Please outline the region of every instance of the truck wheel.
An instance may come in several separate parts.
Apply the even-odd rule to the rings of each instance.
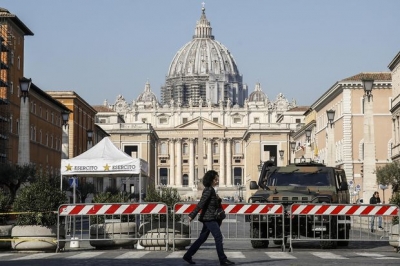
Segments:
[[[335,249],[337,247],[337,243],[336,241],[322,240],[321,239],[320,244],[321,248],[324,249]],[[322,239],[329,239],[330,237],[331,236],[327,233],[325,233],[322,235]]]
[[[251,240],[251,244],[253,248],[268,248],[269,242],[268,240]],[[263,236],[262,231],[260,235],[259,230],[259,229],[254,227],[253,230],[253,238],[259,238],[261,234],[261,238]]]
[[[349,230],[345,230],[347,231],[343,231],[339,232],[338,238],[341,239],[349,239]],[[340,246],[347,247],[349,245],[349,241],[347,240],[343,240],[345,241],[338,241],[337,245]]]

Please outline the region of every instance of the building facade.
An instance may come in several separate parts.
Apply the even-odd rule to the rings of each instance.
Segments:
[[[151,90],[150,83],[146,83],[143,92],[134,100],[128,101],[120,94],[114,103],[105,102],[102,106],[94,106],[97,111],[96,123],[108,133],[115,144],[122,150],[135,157],[139,157],[149,162],[150,169],[149,180],[157,187],[167,186],[176,188],[184,198],[198,198],[202,189],[201,178],[207,170],[213,169],[219,172],[219,195],[238,199],[246,197],[246,188],[251,180],[258,180],[258,166],[264,161],[274,158],[277,165],[286,165],[290,156],[289,151],[290,134],[298,129],[304,123],[303,114],[309,107],[299,107],[294,100],[290,101],[281,93],[274,99],[269,98],[263,91],[259,82],[249,96],[236,63],[226,47],[215,41],[203,7],[200,19],[196,26],[193,40],[183,46],[172,59],[160,102]]]
[[[296,143],[295,156],[299,157],[307,153],[311,157],[330,166],[340,167],[345,170],[347,179],[351,181],[352,198],[353,202],[360,198],[369,199],[374,191],[379,190],[375,172],[376,167],[382,166],[391,161],[392,155],[391,147],[393,143],[391,131],[381,129],[391,128],[391,116],[390,110],[392,95],[392,82],[391,73],[387,72],[372,73],[361,73],[337,82],[322,95],[310,106],[310,110],[306,112],[305,126],[293,135]],[[363,80],[374,80],[371,96],[365,95],[363,84]],[[312,133],[308,141],[305,135],[305,129],[310,129]],[[327,111],[335,113],[332,121],[328,120]],[[391,195],[387,193],[384,199],[387,203]]]

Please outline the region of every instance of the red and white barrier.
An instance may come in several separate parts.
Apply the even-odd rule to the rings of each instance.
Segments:
[[[294,215],[346,215],[369,216],[374,216],[378,215],[387,216],[395,216],[399,215],[399,207],[392,205],[345,205],[311,204],[293,204],[291,208],[291,214]]]
[[[279,204],[255,204],[221,204],[226,214],[262,214],[267,215],[271,214],[282,215],[283,213],[283,206]],[[175,214],[188,214],[192,212],[196,208],[197,204],[189,203],[177,203],[174,208]]]
[[[132,204],[88,204],[66,205],[61,205],[59,209],[59,216],[87,215],[105,215],[138,214],[167,214],[167,205],[160,203],[136,203]]]

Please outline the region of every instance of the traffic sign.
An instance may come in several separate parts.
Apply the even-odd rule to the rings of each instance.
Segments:
[[[78,179],[76,178],[69,178],[69,183],[70,187],[78,187]]]
[[[357,184],[355,188],[355,189],[358,193],[361,189],[361,185],[359,184]]]

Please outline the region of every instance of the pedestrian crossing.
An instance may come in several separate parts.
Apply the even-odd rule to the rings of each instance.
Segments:
[[[80,252],[43,253],[28,254],[24,253],[0,253],[0,261],[18,261],[33,260],[56,259],[72,260],[91,259],[100,259],[119,260],[152,259],[180,259],[184,255],[185,251],[167,252],[137,251],[122,251],[118,252],[100,251],[84,251]],[[330,252],[309,251],[307,252],[291,252],[257,252],[258,256],[265,257],[265,259],[284,260],[292,260],[312,256],[317,259],[330,260],[364,259],[366,258],[380,260],[400,260],[400,254],[393,253],[385,254],[379,253],[357,252],[342,252],[338,253]],[[254,252],[228,251],[226,253],[228,258],[237,260],[238,259],[254,258]],[[196,254],[196,259],[207,258],[214,257],[215,250],[211,250],[207,252],[214,255],[208,255],[206,251],[199,251],[199,254]]]

